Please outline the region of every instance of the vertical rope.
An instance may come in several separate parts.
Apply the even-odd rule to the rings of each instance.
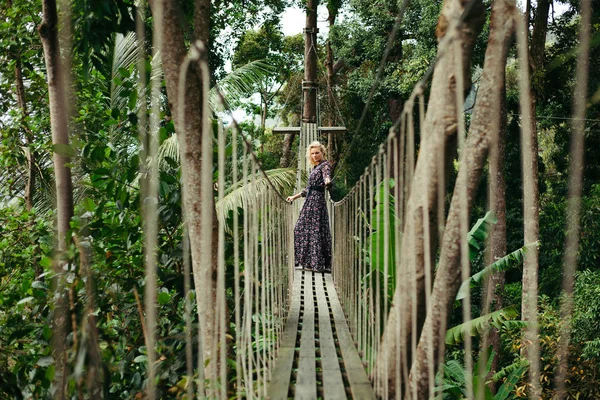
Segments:
[[[374,188],[379,195],[375,200],[372,207],[376,207],[376,213],[375,220],[377,224],[375,228],[377,231],[377,239],[375,251],[376,258],[371,254],[372,260],[376,260],[371,266],[371,274],[375,273],[375,310],[374,315],[375,319],[374,324],[373,349],[373,353],[376,354],[379,352],[379,345],[381,334],[381,298],[382,294],[381,283],[381,256],[382,248],[381,238],[382,210],[380,206],[382,199],[385,195],[382,190],[381,171],[382,173],[382,154],[383,150],[381,146],[378,153],[374,159],[375,163],[374,168],[375,173]],[[371,237],[371,242],[374,240]],[[372,356],[373,360],[376,358]]]
[[[274,290],[273,286],[275,281],[273,270],[273,249],[275,244],[273,238],[275,228],[274,223],[274,200],[272,195],[268,194],[267,197],[267,208],[268,212],[267,225],[268,240],[267,255],[267,260],[266,271],[267,275],[264,281],[268,283],[266,304],[269,317],[268,321],[269,343],[269,353],[267,359],[267,373],[266,380],[270,380],[272,367],[274,362],[274,347],[276,343],[274,341],[275,328],[274,324],[276,316],[275,310],[277,305],[274,298]]]
[[[239,233],[239,224],[238,211],[236,208],[233,213],[233,243],[234,277],[235,318],[235,326],[236,362],[236,394],[238,398],[242,395],[242,367],[241,362],[243,349],[241,337],[241,314],[240,310],[241,306],[240,297],[240,264]],[[235,187],[238,185],[238,160],[237,127],[232,128],[232,136],[231,140],[232,146],[232,186]]]
[[[517,49],[520,67],[519,80],[519,91],[520,109],[522,117],[521,128],[524,216],[524,243],[528,244],[537,241],[537,223],[536,218],[537,212],[534,208],[535,178],[529,172],[536,156],[532,151],[532,125],[533,121],[530,90],[527,28],[524,15],[517,10],[515,14],[517,45]],[[529,276],[530,284],[527,288],[524,279],[523,292],[523,310],[527,310],[529,315],[523,317],[528,323],[523,344],[529,343],[526,354],[530,364],[529,369],[529,378],[531,387],[529,395],[530,398],[538,398],[542,394],[539,380],[540,370],[539,346],[538,337],[539,332],[537,310],[538,291],[537,286],[537,271],[534,276]],[[537,270],[538,262],[538,251],[537,246],[533,246],[527,253],[524,260],[524,270]]]
[[[375,188],[376,173],[374,170],[374,158],[369,167],[369,171],[367,176],[368,180],[368,187],[369,199],[368,208],[369,222],[367,239],[370,259],[366,273],[370,273],[370,277],[368,280],[368,316],[369,320],[368,329],[368,367],[371,371],[373,367],[371,354],[372,354],[374,347],[374,338],[376,330],[375,324],[376,324],[375,300],[374,298],[378,293],[374,293],[376,289],[373,278],[374,262],[373,251],[375,250],[372,239],[373,233],[373,225],[375,216],[374,212]]]
[[[244,368],[244,378],[246,395],[249,399],[253,399],[252,365],[251,318],[252,312],[250,282],[251,284],[251,263],[252,249],[250,245],[251,239],[250,216],[253,212],[252,203],[245,205],[243,220],[244,250],[244,297],[243,338],[242,361]],[[243,157],[243,182],[249,182],[249,159],[247,146],[244,146]]]
[[[261,210],[260,217],[261,221],[260,225],[261,231],[261,245],[262,243],[261,253],[260,272],[258,276],[257,283],[260,288],[260,313],[261,327],[264,344],[262,347],[261,366],[261,371],[260,375],[262,386],[262,393],[259,386],[259,392],[262,397],[266,397],[266,373],[268,369],[267,347],[269,338],[266,321],[268,317],[266,301],[267,299],[267,292],[266,287],[269,281],[267,272],[268,264],[267,258],[268,246],[268,228],[266,225],[268,210],[266,202],[266,196],[262,193],[260,197]]]
[[[188,398],[192,399],[194,391],[193,376],[194,377],[192,333],[193,335],[192,318],[192,304],[191,281],[191,256],[189,238],[189,233],[185,217],[183,217],[183,239],[182,243],[183,251],[184,279],[184,290],[185,308],[184,312],[185,326],[186,350],[186,371],[187,377],[186,394]],[[185,206],[183,201],[182,204],[182,216],[185,216]]]
[[[362,307],[361,320],[362,324],[361,335],[361,342],[362,358],[365,363],[367,359],[367,328],[369,325],[367,321],[367,305],[368,301],[367,292],[367,285],[365,281],[361,279],[361,287],[360,291],[361,293]],[[368,179],[367,170],[366,168],[362,180],[362,206],[364,222],[361,237],[361,243],[363,249],[367,247],[366,241],[368,236],[368,225],[369,221],[367,219],[368,211],[367,200],[368,194],[367,190],[368,186]],[[361,278],[365,276],[367,271],[366,252],[362,251],[362,262],[360,274]]]
[[[421,194],[422,207],[424,211],[423,216],[424,255],[425,289],[425,305],[427,310],[430,310],[431,300],[431,289],[433,285],[433,275],[432,277],[433,266],[431,258],[432,253],[431,242],[429,207],[429,193],[425,189]],[[429,385],[429,392],[434,394],[435,372],[435,364],[433,340],[433,335],[426,335],[427,343],[427,370]],[[422,95],[419,95],[419,102],[418,106],[419,118],[419,126],[420,134],[423,135],[424,111],[424,99]],[[424,187],[429,188],[429,175],[427,175]]]
[[[385,332],[387,327],[388,313],[389,281],[388,277],[389,273],[390,251],[389,246],[391,237],[390,234],[390,229],[393,229],[393,221],[390,227],[390,167],[391,141],[389,137],[385,144],[385,151],[382,157],[383,177],[383,189],[384,197],[383,201],[384,235],[383,252],[384,256],[383,263],[383,294],[384,298],[383,311],[383,326],[381,332]],[[387,364],[385,364],[383,374],[385,378],[383,381],[384,385],[383,390],[385,394],[385,398],[388,398],[388,377],[389,373]],[[379,342],[382,335],[377,336]]]
[[[398,160],[399,170],[398,168],[399,188],[399,215],[404,216],[405,204],[405,199],[408,198],[406,191],[406,181],[405,177],[406,171],[405,165],[406,161],[405,154],[406,129],[405,126],[406,114],[403,110],[401,117],[400,126],[400,135],[398,151],[399,158]],[[400,228],[402,232],[404,229],[404,218],[402,217]],[[401,272],[399,269],[397,273]]]
[[[395,272],[394,279],[397,286],[400,281],[400,273],[401,267],[400,262],[401,234],[403,217],[400,211],[400,198],[402,169],[402,165],[399,156],[399,151],[398,130],[394,129],[392,132],[392,154],[393,176],[395,180],[394,193],[394,213],[396,217],[394,226],[395,236],[394,246]],[[396,348],[400,350],[400,320],[401,322],[400,313],[401,307],[395,306],[392,312],[396,313],[396,329],[397,335]],[[402,388],[401,370],[400,366],[402,362],[400,356],[395,369],[395,388]]]
[[[251,261],[252,271],[250,276],[252,280],[251,291],[251,299],[253,299],[253,308],[251,308],[251,323],[254,322],[254,337],[256,341],[260,336],[260,317],[259,312],[260,308],[259,285],[259,278],[258,274],[259,268],[259,216],[260,208],[257,200],[255,197],[255,204],[252,216],[252,229],[253,239],[251,245],[253,249],[252,254],[253,256]],[[256,369],[256,393],[260,393],[261,389],[260,352],[260,347],[256,345],[256,350],[252,352],[252,360]],[[251,171],[252,184],[256,186],[257,174],[258,172],[255,163],[252,163]]]
[[[465,145],[464,98],[464,81],[462,57],[462,40],[455,40],[453,45],[455,65],[456,89],[455,97],[456,101],[455,108],[456,106],[457,132],[461,167],[464,167],[462,161],[465,157],[464,153]],[[461,184],[457,183],[461,188],[459,193],[460,213],[460,224],[461,268],[461,278],[463,282],[469,279],[470,275],[470,267],[469,252],[467,238],[469,227],[469,222],[467,194],[467,174],[463,174],[465,182]],[[472,340],[470,335],[464,335],[464,345],[465,353],[464,360],[465,372],[466,394],[468,398],[473,398],[473,375]],[[467,291],[463,300],[463,324],[471,320],[471,307],[470,292]]]
[[[227,373],[226,350],[227,346],[226,339],[226,318],[227,308],[225,294],[225,224],[221,223],[218,228],[218,254],[217,299],[217,317],[215,322],[218,325],[216,330],[218,339],[218,345],[216,349],[219,349],[219,353],[220,398],[227,398]],[[225,163],[226,139],[221,121],[218,125],[218,201],[222,202],[224,198],[225,186]]]
[[[558,353],[559,367],[556,380],[557,390],[557,398],[562,399],[566,397],[566,385],[571,327],[573,307],[574,276],[577,266],[577,255],[579,247],[581,202],[583,181],[585,122],[586,110],[590,45],[591,0],[581,0],[581,26],[579,36],[579,44],[576,75],[576,84],[573,99],[573,112],[569,172],[569,187],[567,213],[567,224],[564,254],[563,288],[565,295],[561,308],[561,319],[562,323]]]

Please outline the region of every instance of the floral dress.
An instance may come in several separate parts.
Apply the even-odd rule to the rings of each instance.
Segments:
[[[331,167],[328,161],[323,161],[315,167],[310,174],[307,188],[301,192],[301,196],[306,198],[294,230],[295,266],[307,269],[311,269],[317,272],[331,272],[331,236],[325,196],[325,178],[331,179]]]

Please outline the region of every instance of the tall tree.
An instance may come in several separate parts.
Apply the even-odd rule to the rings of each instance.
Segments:
[[[61,51],[58,34],[58,17],[56,0],[43,0],[43,19],[38,29],[43,45],[47,76],[52,140],[54,151],[53,157],[56,188],[58,251],[58,256],[54,262],[56,301],[54,309],[54,322],[53,333],[54,357],[56,365],[54,384],[56,388],[55,398],[66,398],[66,386],[68,375],[65,336],[67,317],[67,301],[65,297],[63,279],[64,253],[71,242],[68,236],[70,228],[70,222],[73,215],[73,192],[71,170],[68,165],[70,161],[68,115],[65,71],[62,64]]]
[[[344,65],[343,59],[341,58],[334,62],[334,51],[329,36],[326,42],[326,59],[325,63],[326,69],[326,87],[329,106],[329,117],[327,123],[330,126],[334,126],[334,122],[337,117],[337,102],[334,91],[335,82],[335,78],[337,74]],[[334,28],[337,17],[342,5],[342,0],[327,0],[329,33]],[[337,136],[329,132],[327,145],[330,161],[334,167],[339,163],[340,153],[336,148],[339,146],[335,140]]]
[[[307,0],[306,5],[306,25],[304,31],[305,35],[304,66],[304,79],[302,83],[302,123],[317,123],[317,23],[317,16],[318,0]],[[291,159],[291,151],[293,142],[296,134],[292,133],[285,136],[283,144],[282,156],[280,162],[280,167],[288,167]]]
[[[251,62],[261,60],[268,64],[268,73],[263,74],[260,80],[253,85],[260,96],[260,127],[264,131],[266,122],[276,97],[280,95],[281,89],[285,83],[289,81],[290,77],[301,68],[302,62],[300,53],[303,43],[300,35],[285,37],[277,25],[278,20],[269,20],[257,30],[248,30],[241,37],[235,51],[232,63],[233,67],[239,68]]]

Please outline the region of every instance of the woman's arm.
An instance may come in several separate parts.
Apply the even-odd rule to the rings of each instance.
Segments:
[[[322,171],[325,186],[328,188],[331,186],[331,167],[328,161],[326,161],[323,166]]]
[[[288,196],[286,200],[289,202],[292,202],[300,197],[302,197],[302,192],[300,193],[298,193],[291,196]]]

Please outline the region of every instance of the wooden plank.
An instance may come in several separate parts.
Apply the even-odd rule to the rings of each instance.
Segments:
[[[319,127],[318,129],[320,133],[345,133],[347,130],[347,128],[345,127]]]
[[[301,127],[274,127],[272,130],[273,134],[284,134],[297,133],[301,132]],[[319,133],[343,133],[347,132],[347,127],[318,127],[317,129]]]
[[[350,387],[351,394],[354,399],[376,399],[373,390],[355,346],[347,324],[346,319],[339,301],[331,275],[326,275],[326,282],[330,303],[332,308],[337,336],[345,367]]]
[[[325,400],[329,400],[346,399],[346,394],[335,344],[333,331],[330,318],[328,302],[325,293],[323,279],[321,274],[316,274],[315,279],[315,287],[317,298],[319,321],[319,338],[321,357],[321,363],[323,379],[323,396]]]
[[[301,297],[300,288],[302,280],[302,271],[296,270],[294,273],[294,280],[291,290],[290,309],[285,324],[281,342],[278,350],[276,363],[271,376],[271,380],[267,390],[267,397],[274,400],[287,399],[292,371],[299,318],[301,306],[300,295]]]
[[[271,131],[275,134],[280,134],[299,133],[300,131],[300,127],[276,127]]]
[[[314,309],[312,272],[304,272],[304,287],[303,294],[304,296],[302,326],[300,341],[300,351],[297,376],[295,390],[295,399],[304,400],[317,399],[315,358],[315,328]]]

